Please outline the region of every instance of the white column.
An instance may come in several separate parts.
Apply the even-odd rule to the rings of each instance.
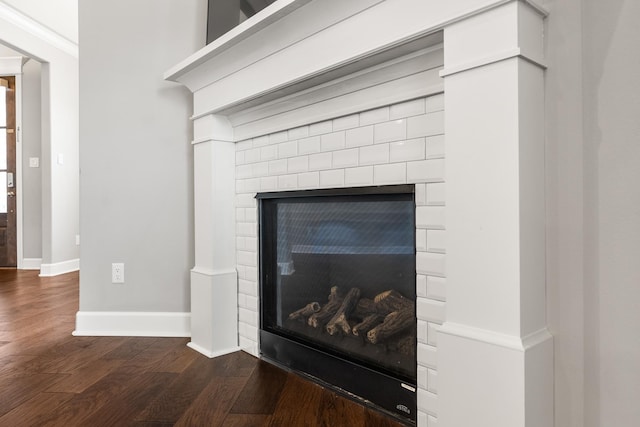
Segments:
[[[441,74],[445,78],[447,230],[447,316],[438,336],[438,425],[447,427],[490,426],[553,426],[553,340],[546,327],[545,304],[544,114],[543,13],[525,1],[513,1],[446,27],[444,33],[445,68]]]
[[[191,272],[191,342],[187,345],[210,358],[238,350],[237,311],[237,279],[235,251],[235,145],[233,141],[233,129],[225,117],[212,115],[208,115],[194,120],[194,164],[195,266]]]

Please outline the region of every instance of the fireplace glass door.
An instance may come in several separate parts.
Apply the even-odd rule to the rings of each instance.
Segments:
[[[271,334],[295,341],[305,346],[414,384],[416,376],[415,263],[415,210],[413,185],[365,188],[260,194],[261,329]]]

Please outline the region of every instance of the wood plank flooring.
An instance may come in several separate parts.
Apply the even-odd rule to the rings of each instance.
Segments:
[[[52,278],[39,278],[36,271],[0,270],[0,426],[217,426],[232,427],[255,426],[300,426],[397,427],[402,425],[387,416],[242,352],[209,359],[186,347],[187,338],[91,337],[73,337],[78,301],[78,273],[72,273]]]

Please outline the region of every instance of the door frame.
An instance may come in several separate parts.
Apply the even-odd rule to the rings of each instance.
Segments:
[[[0,77],[7,76],[15,76],[15,108],[16,128],[15,133],[16,145],[15,149],[16,165],[15,177],[14,179],[16,191],[16,269],[40,269],[40,265],[25,266],[23,248],[23,213],[22,176],[23,170],[22,159],[23,155],[22,150],[22,67],[24,63],[28,58],[22,57],[4,57],[0,59]]]

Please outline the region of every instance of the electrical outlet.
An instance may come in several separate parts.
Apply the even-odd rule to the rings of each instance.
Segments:
[[[112,263],[112,283],[124,283],[124,263]]]

